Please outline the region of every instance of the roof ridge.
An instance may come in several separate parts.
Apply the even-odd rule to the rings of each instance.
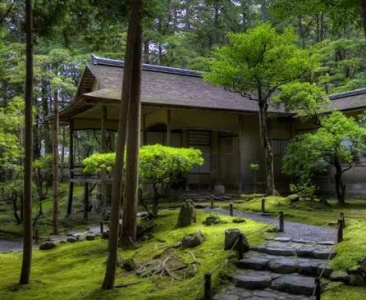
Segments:
[[[347,97],[359,95],[366,94],[366,88],[361,88],[359,89],[353,90],[330,95],[327,97],[331,100],[333,100],[345,98]]]
[[[191,70],[164,66],[152,65],[143,63],[142,66],[142,70],[172,74],[179,75],[181,75],[193,77],[203,77],[198,73],[196,72]],[[100,65],[116,67],[124,68],[124,61],[115,59],[104,58],[96,56],[97,55],[92,54],[92,64],[95,65]]]

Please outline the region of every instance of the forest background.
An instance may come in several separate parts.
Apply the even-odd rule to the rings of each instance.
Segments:
[[[143,45],[143,59],[145,63],[191,69],[203,72],[208,71],[215,47],[227,44],[227,32],[244,32],[264,22],[268,22],[279,31],[289,26],[293,26],[297,32],[299,45],[305,48],[321,41],[322,67],[316,70],[317,81],[328,94],[354,89],[366,86],[365,38],[363,32],[365,1],[351,0],[308,0],[304,1],[264,0],[154,0],[145,3]],[[53,114],[55,91],[59,98],[60,108],[65,107],[72,100],[85,63],[90,60],[91,53],[104,57],[123,59],[126,45],[127,18],[126,1],[64,0],[49,1],[39,0],[34,2],[34,32],[35,36],[34,59],[34,103],[33,154],[34,160],[52,152],[51,125],[45,116]],[[22,166],[24,122],[24,106],[23,102],[25,69],[25,13],[23,1],[11,0],[3,0],[0,6],[0,177],[0,194],[21,195]],[[95,132],[75,132],[76,144],[76,160],[80,161],[101,145],[100,138]],[[67,160],[67,128],[62,127],[60,135],[61,165]]]

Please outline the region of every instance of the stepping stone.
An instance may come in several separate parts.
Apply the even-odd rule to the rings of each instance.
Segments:
[[[274,279],[272,283],[271,288],[278,290],[283,291],[294,294],[310,296],[312,295],[315,287],[315,279],[311,277],[307,277],[299,275],[282,275],[281,277]]]
[[[328,259],[329,255],[331,254],[330,258],[331,259],[335,257],[336,255],[336,253],[334,252],[331,253],[331,251],[333,250],[330,248],[326,249],[318,249],[313,252],[313,257],[320,259]]]
[[[293,256],[297,253],[296,252],[294,249],[284,248],[276,248],[268,247],[264,247],[262,248],[258,248],[258,252],[272,254],[270,255],[285,256]]]
[[[235,295],[222,294],[218,294],[213,297],[213,300],[238,300],[240,299],[239,296]]]
[[[255,257],[248,257],[241,260],[237,262],[237,267],[242,268],[252,269],[257,270],[264,270],[267,266],[269,259],[264,257],[259,257],[253,256]]]
[[[350,276],[347,272],[339,271],[335,271],[331,273],[329,277],[331,281],[340,281],[346,283],[348,283],[350,280]]]
[[[318,274],[319,276],[322,272],[323,273],[322,277],[329,278],[330,275],[333,271],[331,267],[327,265],[326,266],[326,262],[323,262],[318,265]]]
[[[303,245],[295,251],[299,257],[313,257],[313,252],[316,250],[315,247],[308,245]]]
[[[273,272],[277,273],[286,274],[293,273],[297,271],[297,266],[294,261],[295,260],[291,259],[281,258],[283,259],[279,259],[271,261],[270,261],[268,265],[270,270]]]
[[[298,270],[299,274],[307,276],[317,276],[319,273],[319,263],[317,262],[307,261],[309,262],[303,262],[299,263],[298,268],[299,268]]]
[[[322,242],[318,242],[316,243],[320,245],[333,246],[334,245],[334,241],[320,241]]]
[[[275,241],[282,242],[290,242],[291,240],[291,238],[285,237],[278,237],[274,238]]]
[[[236,275],[232,278],[236,286],[252,290],[263,289],[264,289],[271,286],[272,278],[270,275],[264,275],[266,274],[260,275],[251,274],[247,275]]]

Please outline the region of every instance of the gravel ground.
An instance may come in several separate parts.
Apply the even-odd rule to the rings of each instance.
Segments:
[[[295,222],[292,222],[284,220],[284,232],[278,233],[278,236],[283,236],[288,237],[294,240],[313,241],[313,242],[326,241],[336,241],[336,229],[331,229],[320,226],[309,225]],[[256,221],[274,225],[278,227],[278,215],[263,216],[259,214],[239,211],[234,211],[234,216],[241,216],[244,218],[251,219]],[[205,212],[212,212],[224,214],[229,215],[229,210],[221,209],[204,209]]]
[[[309,225],[300,223],[287,221],[285,219],[284,226],[284,232],[278,233],[278,236],[285,236],[290,238],[294,240],[299,240],[319,242],[320,241],[335,241],[336,237],[336,230],[327,228],[320,226]],[[263,216],[259,214],[239,211],[234,211],[234,216],[240,216],[260,222],[271,224],[278,226],[278,216],[270,215],[272,216]],[[18,251],[22,250],[22,242],[18,241],[12,241],[0,240],[0,252]],[[219,213],[229,215],[229,210],[221,209],[204,209],[204,211],[209,212]],[[100,227],[95,227],[95,230],[98,231]]]
[[[22,250],[23,244],[22,246],[22,242],[18,241],[12,241],[0,240],[0,252],[5,252],[18,251]]]

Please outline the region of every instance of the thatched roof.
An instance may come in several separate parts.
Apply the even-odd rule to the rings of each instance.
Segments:
[[[202,79],[201,75],[193,71],[175,68],[143,64],[142,71],[141,103],[144,109],[164,108],[204,110],[240,113],[251,113],[255,114],[259,111],[257,102],[241,96],[237,93],[227,91],[221,87],[208,84]],[[123,61],[102,58],[93,56],[92,62],[87,64],[74,100],[69,106],[60,112],[60,121],[67,122],[72,118],[81,120],[86,119],[100,119],[100,105],[108,106],[108,118],[111,122],[118,120],[118,108],[121,97],[121,89],[124,66]],[[351,111],[357,111],[366,108],[366,88],[330,96],[331,102],[327,110],[329,112],[334,110]],[[269,106],[269,112],[281,113],[285,118],[292,114],[286,113],[283,109]],[[97,87],[95,90],[95,82],[97,82]]]
[[[143,64],[142,69],[142,82],[141,101],[143,106],[171,108],[196,109],[213,110],[244,113],[258,113],[258,106],[257,102],[241,96],[239,94],[227,91],[221,87],[210,85],[203,80],[200,74],[189,70]],[[88,63],[85,70],[75,99],[68,108],[64,109],[60,114],[61,120],[66,120],[87,109],[92,105],[98,104],[103,105],[119,105],[121,97],[121,88],[124,66],[122,61],[100,58],[93,56],[92,63]],[[92,91],[93,80],[97,80],[99,89]],[[274,112],[281,112],[281,110],[270,106],[269,111]]]

